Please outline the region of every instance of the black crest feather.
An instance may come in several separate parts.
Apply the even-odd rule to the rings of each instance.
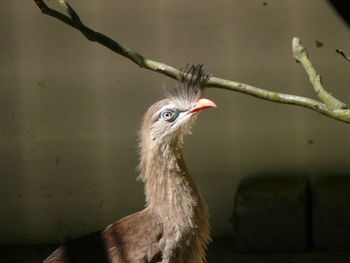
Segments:
[[[168,90],[172,98],[189,102],[192,102],[197,100],[201,97],[204,90],[204,87],[210,77],[210,74],[203,72],[203,64],[194,65],[190,66],[187,64],[185,68],[180,71],[180,77],[176,86]]]

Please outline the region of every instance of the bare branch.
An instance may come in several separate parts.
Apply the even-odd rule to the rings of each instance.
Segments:
[[[206,84],[207,88],[213,87],[239,92],[260,98],[266,100],[280,103],[296,105],[308,108],[337,120],[350,123],[350,110],[347,109],[346,105],[335,98],[322,87],[320,76],[316,72],[308,58],[306,50],[300,43],[299,38],[293,38],[293,53],[297,61],[301,62],[309,76],[311,82],[318,96],[324,103],[308,98],[295,95],[285,94],[262,89],[246,84],[214,77],[211,77]],[[146,58],[135,51],[128,48],[105,35],[95,31],[84,25],[78,15],[70,5],[64,0],[57,0],[59,4],[63,6],[69,16],[68,16],[50,8],[44,3],[44,0],[33,0],[44,14],[51,16],[76,29],[82,33],[88,40],[96,42],[110,49],[114,52],[132,61],[142,68],[158,72],[174,79],[178,80],[180,76],[180,71],[172,66]]]
[[[299,38],[294,37],[292,46],[293,54],[296,60],[302,64],[305,70],[309,76],[310,81],[318,97],[332,110],[337,109],[346,109],[347,107],[345,103],[341,102],[324,89],[321,82],[321,76],[317,73],[308,57],[308,54],[305,48],[302,46]]]
[[[350,56],[347,55],[344,51],[340,49],[336,49],[335,51],[340,54],[343,58],[349,62],[350,62]]]
[[[101,33],[95,31],[84,25],[77,14],[74,10],[66,1],[62,0],[58,0],[59,4],[63,6],[69,15],[69,16],[63,14],[55,10],[48,7],[43,0],[34,0],[34,1],[44,14],[51,16],[76,29],[82,33],[87,39],[91,41],[96,42],[112,50],[112,51],[129,59],[135,63],[142,68],[145,68],[162,73],[172,78],[177,79],[179,78],[180,74],[179,70],[165,64],[148,59],[144,58],[143,56],[136,52],[124,46],[105,35]]]
[[[235,91],[250,95],[266,100],[285,104],[289,104],[301,106],[315,111],[330,117],[334,119],[348,123],[350,123],[350,110],[346,109],[337,109],[333,110],[327,107],[325,104],[312,99],[300,96],[280,93],[266,90],[255,87],[250,85],[228,80],[212,77],[208,82],[207,86],[213,87]]]

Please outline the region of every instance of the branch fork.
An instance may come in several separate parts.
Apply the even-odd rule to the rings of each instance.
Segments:
[[[337,99],[324,89],[321,82],[321,76],[317,73],[308,57],[307,50],[302,46],[299,38],[294,37],[292,43],[292,47],[293,55],[297,61],[301,63],[309,76],[310,81],[316,93],[320,100],[324,102],[327,107],[332,110],[341,109],[347,109],[347,105]]]

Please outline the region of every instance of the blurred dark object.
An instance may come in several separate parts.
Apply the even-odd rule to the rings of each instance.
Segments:
[[[347,24],[349,27],[350,25],[350,14],[349,1],[339,0],[328,0],[328,1]]]
[[[318,40],[315,40],[316,47],[319,48],[323,47],[324,44],[322,44],[324,43]]]

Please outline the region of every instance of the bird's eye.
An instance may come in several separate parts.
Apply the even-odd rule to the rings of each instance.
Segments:
[[[174,121],[177,117],[178,115],[177,111],[168,109],[169,110],[164,110],[162,113],[161,111],[160,118],[169,122],[170,122]]]

